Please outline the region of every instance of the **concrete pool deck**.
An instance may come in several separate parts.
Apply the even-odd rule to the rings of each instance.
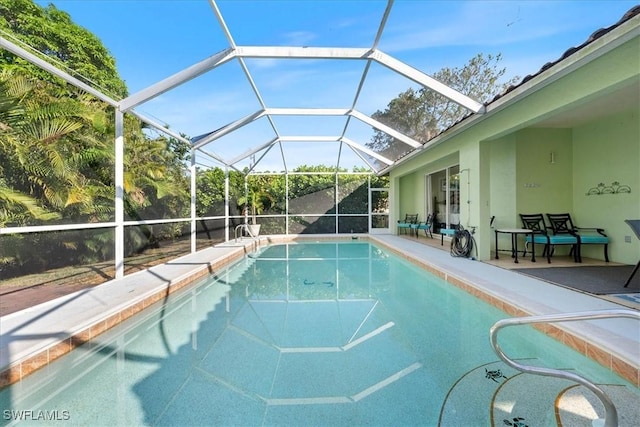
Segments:
[[[145,308],[166,298],[170,293],[220,269],[261,245],[293,241],[336,240],[335,236],[283,236],[261,237],[259,241],[245,240],[237,243],[229,242],[178,258],[167,263],[44,303],[0,318],[0,388],[16,382]],[[364,235],[360,238],[377,243],[418,264],[452,284],[503,310],[511,316],[538,315],[598,310],[627,309],[622,305],[586,294],[574,291],[478,261],[451,257],[448,252],[394,235]],[[539,329],[612,370],[636,386],[640,386],[640,323],[636,319],[617,318],[612,319],[537,325]]]

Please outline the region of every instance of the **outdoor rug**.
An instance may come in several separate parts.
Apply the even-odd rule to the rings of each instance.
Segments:
[[[635,276],[627,288],[623,287],[635,266],[590,266],[568,267],[532,268],[514,269],[513,271],[535,277],[549,282],[589,293],[601,295],[609,294],[635,293],[640,292],[640,271],[636,272]]]

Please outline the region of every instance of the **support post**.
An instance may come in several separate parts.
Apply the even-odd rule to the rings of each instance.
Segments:
[[[229,242],[229,232],[230,220],[229,216],[230,212],[229,205],[229,168],[225,165],[224,178],[224,188],[225,196],[224,207],[224,211],[225,219],[224,217],[225,237],[225,242]]]
[[[196,150],[192,148],[191,153],[190,178],[190,206],[191,228],[190,237],[191,249],[191,253],[195,253],[197,249],[197,235],[196,212],[196,193],[197,179],[196,156]]]
[[[115,278],[118,279],[124,277],[124,122],[124,114],[117,108],[115,114],[115,171],[115,234],[114,239],[115,245],[114,249],[115,263]]]

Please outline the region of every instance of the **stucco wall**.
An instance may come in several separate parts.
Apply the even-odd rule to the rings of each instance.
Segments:
[[[516,155],[515,134],[513,134],[490,142],[490,173],[491,187],[490,185],[491,215],[496,216],[494,226],[507,227],[515,226],[517,222],[516,195],[517,176],[516,173]]]
[[[516,179],[517,197],[516,208],[517,214],[524,213],[554,213],[571,212],[573,205],[573,179],[572,142],[570,129],[540,129],[535,128],[519,131],[516,135]],[[520,225],[520,220],[517,216],[515,224]]]
[[[634,265],[640,258],[640,243],[624,220],[629,219],[640,219],[640,120],[637,109],[587,123],[573,130],[574,141],[573,146],[574,170],[573,189],[574,199],[573,212],[578,226],[589,227],[603,227],[610,238],[610,259]],[[629,185],[631,193],[587,195],[588,191],[602,183],[610,187],[613,182],[618,182],[622,185]],[[583,256],[603,259],[602,246],[596,247],[583,247]],[[625,243],[625,236],[630,236],[631,243]]]
[[[415,173],[399,178],[399,192],[401,200],[400,209],[398,213],[398,219],[403,220],[406,214],[419,214],[419,221],[424,221],[424,217],[421,213],[423,210],[419,198],[421,193],[419,180]]]

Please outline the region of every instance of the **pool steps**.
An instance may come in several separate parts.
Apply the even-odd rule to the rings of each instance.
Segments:
[[[516,426],[518,420],[524,425],[590,426],[593,419],[604,418],[604,408],[596,396],[589,390],[569,380],[521,373],[500,360],[473,368],[456,382],[447,395],[440,414],[439,426],[470,425]],[[622,385],[598,384],[613,401],[617,408],[621,427],[640,425],[640,406],[636,404],[639,398]],[[519,361],[528,364],[539,364],[536,358]]]
[[[605,408],[605,415],[603,421],[605,427],[618,427],[618,418],[616,407],[604,391],[586,378],[568,370],[553,369],[517,362],[505,354],[498,343],[498,333],[501,328],[512,326],[532,324],[583,321],[611,318],[628,318],[640,320],[640,313],[634,310],[612,310],[587,311],[562,314],[536,316],[502,319],[495,323],[490,330],[490,342],[495,353],[506,363],[510,366],[526,373],[568,380],[583,385],[595,394]]]

